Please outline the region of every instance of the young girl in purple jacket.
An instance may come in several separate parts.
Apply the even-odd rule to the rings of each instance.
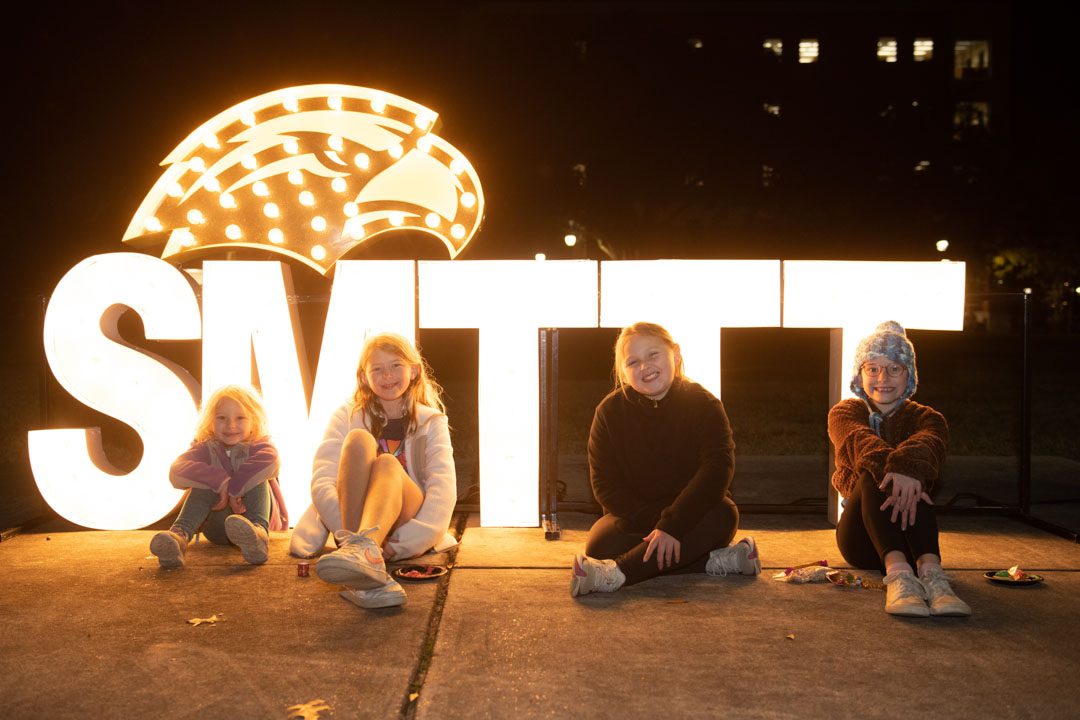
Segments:
[[[212,543],[238,545],[245,561],[252,564],[264,564],[268,556],[268,532],[271,509],[270,481],[276,477],[279,469],[278,453],[267,435],[266,411],[254,389],[231,385],[216,390],[205,403],[200,414],[195,437],[190,449],[176,459],[170,469],[170,481],[175,487],[191,489],[171,530],[157,533],[151,540],[150,549],[164,568],[182,567],[187,546],[196,533],[201,531]]]

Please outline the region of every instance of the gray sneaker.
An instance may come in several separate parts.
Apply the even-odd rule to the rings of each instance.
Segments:
[[[368,535],[378,528],[372,528],[356,533],[340,529],[334,534],[340,548],[319,558],[316,564],[316,575],[324,582],[343,585],[360,590],[372,590],[385,586],[390,580],[380,548],[376,544]]]
[[[150,543],[150,552],[157,557],[162,568],[176,568],[184,566],[184,559],[188,540],[181,534],[170,530],[155,534]]]
[[[577,553],[574,558],[570,591],[571,596],[575,597],[593,592],[612,592],[618,590],[625,582],[625,576],[617,566],[614,560],[599,560],[588,557],[582,553]]]
[[[255,565],[264,564],[268,558],[268,534],[262,527],[256,525],[241,515],[234,514],[227,517],[224,522],[224,529],[229,541],[238,546],[245,561]]]
[[[970,606],[956,596],[950,585],[948,577],[943,570],[936,568],[925,573],[920,573],[920,580],[925,590],[929,607],[929,614],[935,616],[970,616],[972,612]]]
[[[343,590],[339,593],[341,597],[360,607],[370,609],[386,608],[404,605],[407,599],[405,591],[397,581],[391,578],[384,586],[368,590],[355,590],[351,589]]]
[[[725,576],[729,573],[748,575],[756,575],[761,573],[761,563],[755,541],[752,537],[748,536],[730,546],[711,551],[705,569],[708,574],[712,575]]]
[[[922,583],[910,572],[902,571],[886,575],[883,581],[887,587],[887,593],[885,610],[888,614],[907,617],[926,617],[930,616],[930,609],[925,602],[926,592]]]

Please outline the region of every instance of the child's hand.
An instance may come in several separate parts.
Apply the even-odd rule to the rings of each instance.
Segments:
[[[884,491],[888,484],[892,482],[892,493],[881,506],[880,511],[892,506],[891,522],[895,523],[899,514],[901,522],[901,529],[906,530],[909,525],[914,525],[916,516],[917,504],[920,500],[933,504],[928,494],[923,489],[920,481],[912,477],[897,473],[887,473],[879,487]]]
[[[211,511],[219,511],[225,508],[229,501],[227,486],[222,488],[219,494],[219,501],[215,505],[211,507]]]
[[[241,496],[229,496],[228,503],[231,509],[234,514],[242,514],[247,511],[243,501]]]
[[[655,528],[650,534],[642,538],[649,543],[643,558],[643,562],[648,562],[655,551],[658,569],[664,570],[665,566],[670,567],[679,562],[680,558],[681,543],[672,536]]]

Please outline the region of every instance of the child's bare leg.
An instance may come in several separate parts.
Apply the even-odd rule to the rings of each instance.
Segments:
[[[337,482],[338,496],[344,529],[354,533],[362,527],[362,520],[373,464],[377,456],[377,442],[369,432],[362,430],[354,430],[349,433],[343,444]]]
[[[391,455],[385,454],[376,458],[372,464],[359,527],[363,529],[379,527],[369,535],[380,547],[393,529],[413,518],[418,511],[424,499],[422,491],[403,469],[399,461]]]

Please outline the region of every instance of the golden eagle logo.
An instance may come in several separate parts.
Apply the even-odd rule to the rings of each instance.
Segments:
[[[377,90],[343,85],[321,84],[274,91],[236,105],[201,125],[160,163],[167,168],[140,205],[122,240],[140,248],[166,242],[161,258],[176,262],[211,247],[243,247],[270,250],[295,258],[326,274],[344,253],[366,239],[401,228],[424,231],[441,239],[453,259],[475,235],[483,218],[483,196],[478,176],[466,157],[435,133],[438,114],[410,100]]]

